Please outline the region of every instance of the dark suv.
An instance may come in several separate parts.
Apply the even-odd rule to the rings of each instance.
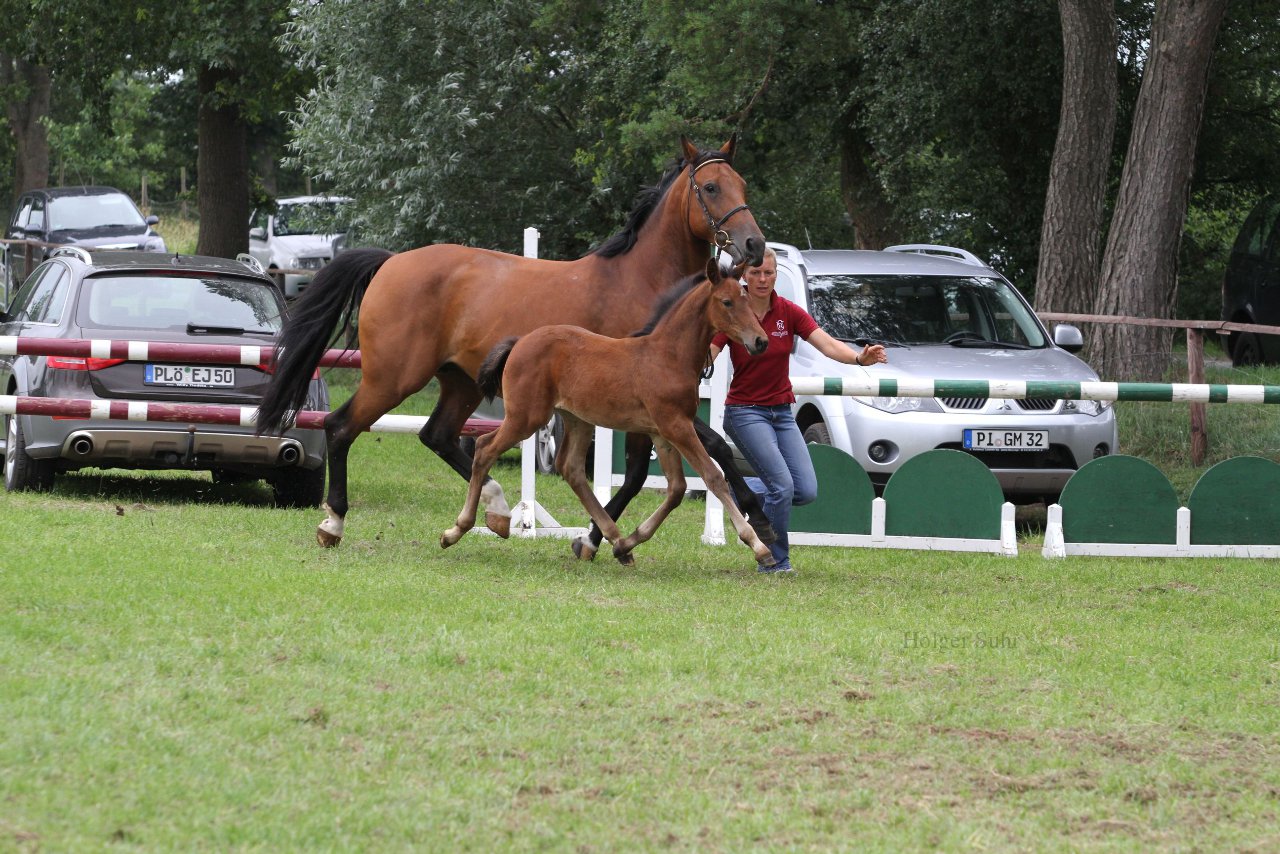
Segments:
[[[91,248],[166,252],[165,242],[152,228],[159,220],[155,215],[144,217],[127,194],[114,188],[97,186],[33,189],[21,195],[8,223],[5,235],[7,239],[36,241],[53,244],[73,244]],[[4,244],[4,291],[7,296],[29,273],[26,246]],[[48,256],[48,248],[32,247],[33,267]]]
[[[236,345],[242,349],[242,362],[234,365],[195,364],[174,357],[135,361],[118,358],[19,355],[0,358],[0,390],[9,395],[44,398],[213,404],[256,407],[270,378],[267,356],[281,329],[285,306],[278,289],[254,259],[244,254],[239,261],[208,257],[113,251],[89,252],[78,247],[61,247],[32,273],[0,315],[0,336]],[[120,420],[90,420],[64,416],[5,414],[0,417],[0,439],[4,444],[4,485],[9,491],[49,489],[58,473],[83,468],[210,470],[215,481],[264,479],[273,487],[276,503],[286,506],[317,506],[324,496],[326,449],[323,431],[294,429],[281,436],[256,436],[253,426]],[[327,387],[317,373],[311,381],[305,409],[325,411],[330,407]]]
[[[1222,317],[1224,321],[1280,326],[1280,196],[1269,196],[1261,201],[1247,218],[1234,244],[1223,281],[1223,304]],[[1229,338],[1229,348],[1233,365],[1243,365],[1280,361],[1280,336],[1234,331]]]

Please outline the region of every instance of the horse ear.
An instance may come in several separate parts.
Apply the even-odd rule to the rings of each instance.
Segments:
[[[714,257],[708,259],[706,267],[706,277],[713,285],[717,285],[722,280],[721,272],[718,260]]]
[[[722,146],[720,150],[728,162],[732,163],[736,151],[736,147],[738,136],[736,130],[727,142]]]
[[[681,135],[680,140],[683,153],[683,157],[686,163],[693,163],[696,159],[699,153],[698,149],[687,136]]]
[[[744,261],[734,266],[729,274],[732,278],[741,279],[748,264]]]

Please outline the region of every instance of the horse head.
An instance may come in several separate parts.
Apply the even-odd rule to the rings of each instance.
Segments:
[[[688,138],[680,137],[688,179],[686,207],[690,231],[731,255],[735,264],[757,266],[763,262],[765,239],[746,202],[746,182],[733,168],[732,161],[736,148],[736,133],[715,153],[700,152]]]
[[[706,273],[710,289],[710,296],[707,303],[707,316],[714,330],[737,340],[753,355],[759,355],[767,349],[768,339],[749,303],[746,291],[740,281],[745,264],[736,265],[729,273],[723,273],[714,259],[708,261]]]

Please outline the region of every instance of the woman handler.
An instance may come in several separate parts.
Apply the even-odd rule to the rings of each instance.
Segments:
[[[761,572],[794,572],[789,557],[788,526],[792,504],[801,505],[815,500],[817,492],[816,475],[803,438],[790,407],[795,400],[789,380],[789,362],[795,336],[801,337],[826,356],[838,362],[865,366],[889,361],[882,345],[872,344],[859,351],[826,333],[803,308],[775,293],[777,266],[775,250],[767,248],[760,266],[747,268],[743,279],[749,302],[770,340],[765,353],[751,357],[740,343],[718,333],[711,343],[712,360],[728,342],[734,373],[726,398],[724,428],[758,476],[763,486],[765,514],[777,534],[777,541],[769,547],[777,564],[772,567],[759,566]]]

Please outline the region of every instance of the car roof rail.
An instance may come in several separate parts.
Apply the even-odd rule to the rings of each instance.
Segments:
[[[954,247],[931,244],[903,244],[887,247],[882,251],[891,252],[950,256],[969,264],[985,267],[989,266],[977,256],[966,250]]]
[[[798,262],[802,260],[802,253],[796,246],[788,244],[772,241],[768,241],[766,245],[774,250],[777,255]]]
[[[50,251],[47,257],[50,258],[61,256],[69,256],[77,258],[88,265],[93,263],[92,257],[88,251],[82,247],[71,245],[57,247]]]
[[[266,275],[266,272],[261,263],[257,258],[247,253],[239,253],[236,257],[237,261],[243,264],[259,274]]]

